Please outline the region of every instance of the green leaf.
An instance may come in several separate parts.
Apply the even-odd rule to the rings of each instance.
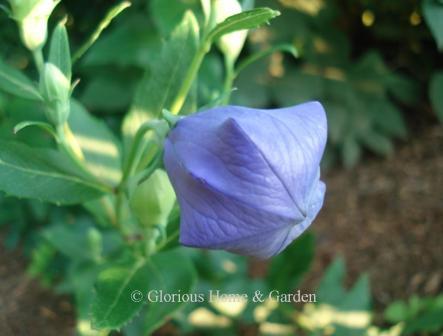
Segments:
[[[53,274],[49,270],[54,261],[56,255],[56,251],[53,246],[45,241],[39,241],[37,245],[33,247],[31,258],[26,271],[29,276],[34,277],[38,277],[41,282],[46,285],[51,285],[53,278]]]
[[[73,56],[72,61],[75,63],[78,59],[82,57],[95,42],[100,36],[103,31],[109,26],[113,19],[119,15],[123,11],[132,4],[128,1],[123,1],[110,9],[100,23],[96,29],[88,39],[76,52]]]
[[[359,145],[353,137],[349,136],[343,141],[343,146],[341,150],[342,159],[343,163],[346,168],[351,168],[355,166],[359,160],[361,156],[361,149]]]
[[[443,123],[443,72],[441,71],[434,74],[431,80],[429,92],[430,99],[434,109],[441,123]]]
[[[77,325],[77,332],[79,336],[98,336],[103,335],[100,331],[92,329],[90,311],[94,297],[94,285],[99,273],[103,268],[103,266],[92,262],[72,262],[69,266],[65,281],[70,288],[69,292],[74,294]]]
[[[389,91],[394,97],[400,101],[410,105],[416,104],[419,101],[420,97],[417,83],[405,76],[397,73],[392,73],[386,77],[384,81]]]
[[[328,136],[331,144],[337,144],[341,143],[346,135],[346,131],[347,123],[349,118],[349,114],[347,110],[343,105],[339,104],[331,103],[327,101],[325,104],[325,108],[328,114]]]
[[[55,223],[43,231],[43,236],[56,250],[73,260],[94,261],[98,261],[101,257],[102,247],[101,234],[93,225],[93,223],[85,219],[77,219],[74,226],[65,222],[59,222]]]
[[[103,121],[96,118],[87,112],[82,105],[74,100],[71,100],[71,111],[68,121],[75,138],[83,152],[85,159],[85,163],[90,172],[98,178],[105,182],[115,185],[120,182],[121,174],[121,145],[112,132]]]
[[[292,244],[281,254],[273,258],[270,267],[267,277],[267,281],[269,282],[269,287],[284,292],[289,292],[295,288],[303,275],[309,270],[314,254],[314,247],[315,247],[313,234],[304,234]]]
[[[101,329],[118,329],[130,321],[141,309],[147,300],[147,296],[150,290],[161,291],[165,293],[190,293],[195,283],[195,275],[192,264],[179,250],[171,250],[156,254],[147,260],[131,261],[123,264],[111,266],[100,273],[96,285],[96,294],[92,307],[92,319],[93,327]],[[178,302],[164,303],[147,302],[147,315],[144,321],[144,334],[149,334],[154,329],[163,323],[165,319],[177,310],[183,303]]]
[[[22,72],[10,66],[0,59],[0,89],[1,89],[13,95],[27,99],[38,100],[40,101],[43,100],[37,88],[30,79],[25,76]]]
[[[386,320],[392,323],[397,323],[402,322],[404,325],[404,335],[415,334],[420,334],[424,332],[434,332],[441,331],[443,327],[443,321],[441,317],[443,313],[443,294],[435,297],[421,298],[414,295],[409,298],[408,302],[401,301],[397,301],[389,305],[385,311],[384,316]]]
[[[187,10],[191,10],[195,13],[199,11],[200,5],[198,0],[177,0],[173,1],[155,0],[150,0],[149,4],[152,15],[151,15],[153,20],[163,36],[169,36],[174,29],[179,25],[182,20],[184,15]]]
[[[118,25],[115,25],[94,44],[93,48],[87,53],[82,61],[82,66],[87,67],[109,65],[117,65],[120,67],[135,66],[145,68],[154,55],[153,51],[161,43],[159,35],[155,30],[154,24],[148,23],[145,16],[138,13],[134,13],[131,15],[126,15],[120,18]]]
[[[44,122],[34,121],[24,121],[19,123],[14,127],[13,133],[16,134],[25,128],[32,126],[38,127],[50,134],[54,139],[58,139],[55,131],[52,125],[48,123]]]
[[[383,156],[387,156],[393,153],[394,149],[391,140],[387,137],[381,134],[374,131],[369,131],[365,133],[358,136],[366,146],[375,153]]]
[[[392,323],[397,323],[403,321],[407,319],[409,315],[409,311],[408,307],[405,302],[399,301],[397,301],[392,303],[388,306],[384,312],[384,316],[386,320]]]
[[[371,106],[370,112],[373,113],[375,125],[387,135],[390,136],[394,136],[403,139],[405,139],[407,135],[407,127],[402,114],[400,110],[393,104],[388,100],[373,101],[375,102]]]
[[[0,189],[10,195],[22,198],[32,198],[58,204],[72,204],[81,203],[99,197],[104,191],[100,186],[84,178],[72,169],[70,163],[64,156],[57,152],[49,150],[32,148],[22,144],[8,141],[0,141]]]
[[[351,289],[348,291],[344,288],[343,284],[346,270],[343,258],[339,257],[330,265],[320,283],[317,293],[319,303],[325,303],[335,307],[343,311],[364,311],[370,309],[370,296],[369,279],[366,274],[362,274]]]
[[[123,264],[117,265],[113,265],[100,272],[96,284],[96,294],[92,306],[92,322],[93,328],[102,329],[118,329],[133,318],[141,309],[144,304],[144,295],[147,293],[151,276],[150,271],[145,260],[132,260]],[[138,293],[140,293],[140,301],[139,298]]]
[[[94,77],[89,79],[86,84],[80,99],[81,101],[88,109],[96,111],[98,110],[108,114],[115,112],[119,113],[123,110],[128,109],[135,90],[134,88],[136,80],[131,77],[118,74],[114,72],[115,73],[104,75],[94,75]]]
[[[191,293],[195,285],[196,279],[195,271],[192,264],[189,259],[183,255],[183,249],[176,249],[165,252],[159,253],[153,256],[148,265],[150,269],[151,278],[149,286],[151,290],[163,290],[164,293]],[[165,320],[180,308],[184,303],[177,302],[165,303],[159,303],[149,302],[147,308],[147,314],[144,321],[144,334],[148,335],[157,328],[163,324]]]
[[[429,311],[422,312],[419,316],[407,323],[405,330],[405,334],[411,335],[415,335],[419,332],[435,332],[442,331],[443,327],[443,322],[442,318],[443,314],[443,307],[436,308],[427,310]]]
[[[340,309],[350,311],[361,311],[370,309],[370,304],[371,300],[369,282],[369,278],[367,274],[362,274],[358,279],[352,288],[347,293],[340,304]]]
[[[241,30],[250,29],[256,28],[266,23],[270,20],[280,15],[280,12],[273,10],[269,8],[257,8],[252,10],[246,11],[229,17],[221,23],[216,26],[209,34],[209,40],[212,41],[216,40],[222,36],[226,34]]]
[[[276,101],[282,106],[292,105],[304,102],[308,100],[319,99],[325,95],[326,87],[326,82],[322,77],[302,72],[302,71],[289,70],[283,78],[277,80],[271,88]]]
[[[169,109],[175,98],[179,90],[197,49],[198,39],[198,26],[195,17],[191,12],[187,12],[181,24],[175,29],[170,38],[163,46],[160,57],[153,59],[136,92],[133,104],[123,124],[123,132],[127,139],[131,139],[135,134],[139,127],[146,121],[159,117],[164,108]]]
[[[424,0],[422,3],[422,8],[426,23],[427,23],[433,35],[439,49],[443,51],[443,4],[436,0]]]
[[[52,35],[50,45],[49,56],[48,61],[58,67],[70,82],[72,73],[71,67],[72,68],[70,51],[69,42],[64,20],[57,24]]]
[[[335,306],[339,305],[342,301],[345,295],[345,291],[342,284],[344,279],[345,273],[345,264],[343,259],[344,258],[340,257],[335,259],[333,263],[329,265],[319,285],[317,292],[319,302],[326,303]]]
[[[13,15],[10,9],[6,6],[2,4],[0,4],[0,10],[3,10],[6,14],[8,17],[12,18],[13,16]]]

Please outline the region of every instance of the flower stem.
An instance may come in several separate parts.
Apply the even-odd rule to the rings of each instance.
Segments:
[[[125,165],[121,182],[119,187],[124,187],[129,177],[133,175],[140,161],[140,158],[144,151],[146,147],[144,144],[144,138],[147,132],[154,131],[156,135],[161,142],[169,128],[166,121],[160,120],[153,120],[143,124],[138,130],[134,138],[128,158]]]
[[[209,52],[211,44],[208,39],[204,38],[202,43],[196,53],[192,61],[185,78],[174,101],[171,105],[170,111],[173,114],[177,115],[180,111],[192,86],[205,55]]]
[[[44,63],[44,59],[43,55],[42,50],[40,47],[39,49],[37,49],[32,52],[35,64],[39,74],[41,76],[43,72]]]
[[[228,57],[225,57],[225,78],[223,90],[223,97],[222,104],[228,104],[230,99],[232,89],[234,81],[236,77],[236,74],[234,70],[234,63],[232,59]]]

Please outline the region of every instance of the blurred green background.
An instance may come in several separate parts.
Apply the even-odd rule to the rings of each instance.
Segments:
[[[328,113],[329,139],[323,164],[331,183],[332,196],[348,205],[353,195],[341,193],[342,189],[364,190],[366,199],[360,200],[361,217],[385,209],[386,213],[412,208],[424,208],[418,216],[425,232],[440,236],[443,218],[442,179],[443,136],[439,122],[443,122],[443,54],[438,50],[443,48],[443,2],[436,0],[417,1],[413,0],[382,1],[378,0],[264,0],[255,2],[255,6],[268,6],[283,13],[268,26],[250,32],[239,61],[255,53],[283,43],[296,47],[297,56],[277,51],[245,68],[235,82],[231,98],[232,104],[266,108],[292,105],[309,100],[320,100]],[[422,273],[423,283],[434,278],[434,287],[428,291],[405,286],[383,299],[382,290],[386,282],[377,283],[377,274],[391,268],[389,263],[370,270],[371,261],[350,268],[352,275],[347,277],[343,257],[335,257],[335,252],[344,252],[346,262],[353,263],[350,249],[338,247],[330,240],[341,241],[352,246],[354,236],[331,235],[328,230],[349,214],[351,226],[357,215],[328,207],[320,219],[319,230],[305,235],[280,256],[265,264],[224,253],[189,251],[198,269],[198,290],[217,286],[227,291],[246,292],[252,289],[276,288],[288,292],[299,286],[317,293],[319,303],[301,306],[264,304],[260,307],[226,307],[189,305],[156,333],[160,335],[200,334],[215,335],[294,335],[443,335],[443,252],[439,244],[429,257],[431,273],[420,272],[422,266],[418,260],[411,274],[396,274],[406,279]],[[119,16],[75,67],[74,78],[81,78],[73,94],[94,114],[103,120],[119,135],[122,117],[128,111],[138,82],[152,59],[158,58],[161,42],[181,19],[185,10],[190,9],[202,17],[199,0],[136,0],[125,13]],[[77,207],[63,209],[32,201],[23,201],[2,197],[0,201],[0,221],[3,243],[4,280],[11,270],[38,279],[37,294],[46,286],[59,293],[73,293],[67,258],[93,246],[94,234],[90,219]],[[72,51],[81,45],[115,1],[93,0],[62,1],[51,18],[50,27],[66,16]],[[225,70],[222,54],[214,47],[205,60],[199,73],[197,91],[199,108],[209,104],[223,94]],[[0,17],[0,57],[8,63],[31,74],[35,71],[28,51],[21,46],[16,27],[3,12]],[[30,108],[28,103],[0,91],[0,138],[12,139],[12,127],[22,120],[39,118],[39,111]],[[71,299],[61,296],[68,306],[65,312],[59,306],[60,298],[24,294],[27,306],[44,307],[57,316],[47,320],[55,329],[46,333],[64,334],[73,329]],[[38,327],[51,313],[33,315],[31,310],[15,310],[4,304],[2,319],[26,319]],[[397,230],[388,221],[377,230],[390,237],[402,237],[401,244],[423,247],[428,243],[425,238],[412,243],[402,236],[412,222]],[[21,141],[47,146],[51,141],[38,130],[28,129],[17,135]],[[412,192],[405,186],[411,197],[407,202],[401,196],[403,181],[395,179],[402,174],[418,186]],[[390,255],[392,247],[387,244],[379,246],[354,245],[366,255],[380,248]],[[367,192],[378,186],[389,196],[385,205],[375,202],[380,194]],[[138,335],[137,323],[132,323],[123,331],[129,335]],[[8,295],[11,284],[0,279],[0,291]],[[400,169],[405,164],[419,172],[410,176]],[[74,232],[68,226],[75,221],[82,229]],[[387,186],[391,182],[400,186],[394,191]],[[355,235],[360,236],[366,233],[363,226]],[[86,271],[76,277],[83,280],[88,275]],[[251,6],[253,1],[243,0],[243,6]],[[26,266],[10,266],[24,261]],[[26,285],[26,293],[35,289]],[[432,205],[421,205],[428,200]],[[106,237],[111,243],[115,237]],[[14,300],[22,302],[19,295]]]

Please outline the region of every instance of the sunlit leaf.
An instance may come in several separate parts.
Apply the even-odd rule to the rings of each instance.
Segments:
[[[121,177],[121,146],[119,142],[112,132],[103,121],[98,119],[87,112],[82,105],[75,101],[71,101],[71,112],[68,121],[75,138],[79,145],[85,157],[85,165],[94,175],[103,181],[116,185],[119,181]]]
[[[83,178],[76,173],[70,168],[70,164],[65,157],[57,152],[41,149],[32,148],[22,144],[6,141],[0,141],[0,189],[9,195],[24,198],[32,198],[58,204],[72,204],[81,203],[99,197],[104,191],[100,186]]]
[[[160,116],[161,112],[164,108],[169,109],[180,88],[197,48],[198,34],[198,26],[195,17],[191,12],[187,12],[181,24],[176,28],[167,42],[163,45],[160,56],[153,59],[136,92],[133,104],[123,123],[123,132],[128,142],[134,135],[138,129],[144,122]]]
[[[144,304],[144,297],[148,290],[151,275],[149,269],[145,260],[132,260],[120,265],[114,264],[102,271],[99,275],[95,286],[96,290],[96,294],[91,309],[93,327],[99,329],[116,329],[121,327],[132,319],[137,312],[139,312]]]
[[[153,256],[148,266],[151,274],[150,285],[150,289],[161,290],[165,293],[191,293],[196,281],[196,275],[192,264],[188,258],[184,256],[180,249],[176,249],[165,252],[159,253]],[[144,333],[149,334],[164,323],[165,319],[169,317],[179,309],[184,303],[176,299],[176,302],[164,303],[159,303],[150,302],[147,306],[147,314],[144,320]]]
[[[147,260],[130,261],[120,264],[114,264],[100,273],[96,285],[96,294],[92,307],[92,320],[94,328],[118,329],[130,321],[141,309],[147,302],[147,314],[144,320],[144,334],[148,334],[157,327],[163,323],[165,319],[177,310],[184,303],[176,301],[168,303],[154,302],[155,291],[148,297],[150,290],[161,291],[165,293],[190,293],[195,283],[195,275],[191,262],[178,250],[165,251],[154,255]]]
[[[258,8],[240,13],[229,17],[221,23],[216,26],[210,33],[210,40],[216,40],[222,36],[236,31],[256,28],[268,22],[272,19],[280,15],[280,12],[273,10],[269,8]]]

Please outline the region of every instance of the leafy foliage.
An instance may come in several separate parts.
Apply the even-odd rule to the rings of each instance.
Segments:
[[[130,3],[123,2],[97,16],[96,11],[81,11],[72,21],[70,11],[78,5],[66,2],[53,14],[56,20],[67,9],[69,21],[56,24],[45,49],[28,51],[16,44],[20,33],[10,28],[14,21],[0,21],[2,47],[0,65],[0,189],[9,196],[35,199],[19,201],[0,195],[0,224],[10,229],[5,241],[11,248],[26,238],[26,248],[33,248],[28,273],[60,291],[72,295],[76,305],[79,335],[97,335],[102,332],[90,328],[119,329],[129,335],[149,334],[169,319],[184,332],[199,329],[215,334],[237,334],[241,324],[256,324],[264,334],[268,323],[283,326],[288,333],[348,335],[435,332],[441,330],[442,301],[440,297],[425,299],[413,297],[407,302],[394,302],[385,312],[386,331],[371,325],[369,279],[363,274],[349,290],[344,287],[345,268],[343,259],[336,260],[327,270],[317,292],[317,303],[298,307],[285,303],[247,301],[228,306],[220,302],[192,304],[147,302],[146,295],[152,289],[173,293],[190,293],[218,289],[225,292],[243,292],[252,297],[257,289],[267,294],[273,289],[290,294],[308,271],[314,256],[313,235],[305,235],[269,263],[266,273],[251,278],[245,258],[222,252],[202,252],[178,247],[179,209],[167,207],[159,220],[142,201],[138,208],[148,220],[141,220],[129,205],[137,186],[151,174],[153,165],[161,166],[161,144],[155,131],[147,133],[140,148],[133,148],[133,138],[144,122],[160,117],[164,108],[185,114],[229,102],[256,107],[285,106],[313,99],[319,99],[327,107],[329,127],[328,162],[340,161],[347,167],[355,166],[366,150],[385,156],[394,152],[394,139],[406,139],[408,131],[402,108],[417,110],[420,86],[409,78],[419,78],[421,84],[433,73],[428,95],[438,116],[443,121],[442,103],[443,79],[441,71],[433,69],[419,75],[391,56],[385,47],[374,50],[354,42],[362,30],[352,31],[359,16],[349,21],[342,19],[338,2],[271,1],[258,1],[261,7],[253,9],[252,0],[234,1],[244,11],[216,22],[210,0],[134,1],[131,8],[124,12]],[[77,98],[67,100],[70,117],[61,126],[52,121],[61,119],[59,107],[55,105],[53,120],[48,120],[48,101],[43,100],[45,83],[41,63],[47,61],[66,79],[64,90]],[[423,0],[422,12],[438,47],[442,48],[441,0]],[[415,44],[414,39],[397,41],[405,32],[392,26],[373,27],[372,37],[384,43],[391,38],[401,48]],[[249,41],[217,49],[210,46],[239,31],[245,37],[250,29],[265,26],[249,33]],[[84,207],[60,209],[34,200],[64,205],[79,204]],[[193,323],[203,310],[204,322],[215,320],[214,325]],[[435,64],[427,51],[423,63]],[[141,297],[130,297],[134,291],[140,291]],[[279,15],[271,27],[264,25]],[[159,186],[149,187],[155,196]],[[354,4],[351,11],[358,12],[360,8]],[[85,30],[93,32],[85,39]],[[92,18],[100,24],[91,26]]]
[[[191,292],[195,280],[192,266],[184,256],[175,250],[157,254],[149,260],[130,260],[118,265],[113,265],[104,269],[99,275],[96,285],[97,295],[92,307],[93,325],[97,328],[105,328],[114,329],[119,328],[131,320],[144,304],[150,288],[167,293]],[[144,321],[143,328],[147,334],[163,323],[164,319],[181,306],[182,302],[172,302],[168,304],[149,302],[147,307],[148,313]]]
[[[239,14],[234,15],[228,18],[224,21],[215,27],[210,34],[211,38],[215,40],[219,38],[223,35],[240,30],[256,28],[266,23],[271,19],[274,18],[280,14],[278,11],[272,10],[268,8],[257,8],[252,10],[246,11]]]
[[[148,292],[150,273],[143,260],[132,260],[121,265],[117,264],[103,270],[98,276],[96,287],[97,294],[92,307],[92,323],[94,328],[100,328],[115,329],[119,328],[136,314],[143,307],[143,301],[136,302],[130,298],[134,290],[138,290],[144,293]]]
[[[422,5],[423,9],[423,13],[427,23],[428,24],[433,35],[437,43],[438,48],[443,51],[443,5],[440,1],[436,0],[424,0]]]
[[[300,281],[302,276],[309,270],[314,254],[314,236],[307,234],[305,234],[290,246],[283,254],[277,256],[273,259],[268,273],[267,280],[269,284],[269,287],[284,292],[289,292],[295,288]]]
[[[387,320],[392,323],[404,322],[404,334],[407,335],[415,334],[419,332],[437,332],[443,330],[443,322],[441,319],[443,312],[443,296],[441,295],[434,298],[420,298],[416,296],[412,296],[407,302],[399,301],[394,302],[387,307],[384,314]]]
[[[35,85],[22,73],[18,70],[8,65],[2,60],[0,58],[0,88],[11,94],[16,95],[23,98],[37,100],[41,100],[42,98],[37,89]]]
[[[0,188],[8,194],[18,197],[32,198],[59,204],[72,204],[84,202],[91,199],[99,197],[104,191],[102,187],[89,181],[84,177],[73,171],[66,158],[58,153],[48,150],[39,150],[17,143],[0,141]]]

